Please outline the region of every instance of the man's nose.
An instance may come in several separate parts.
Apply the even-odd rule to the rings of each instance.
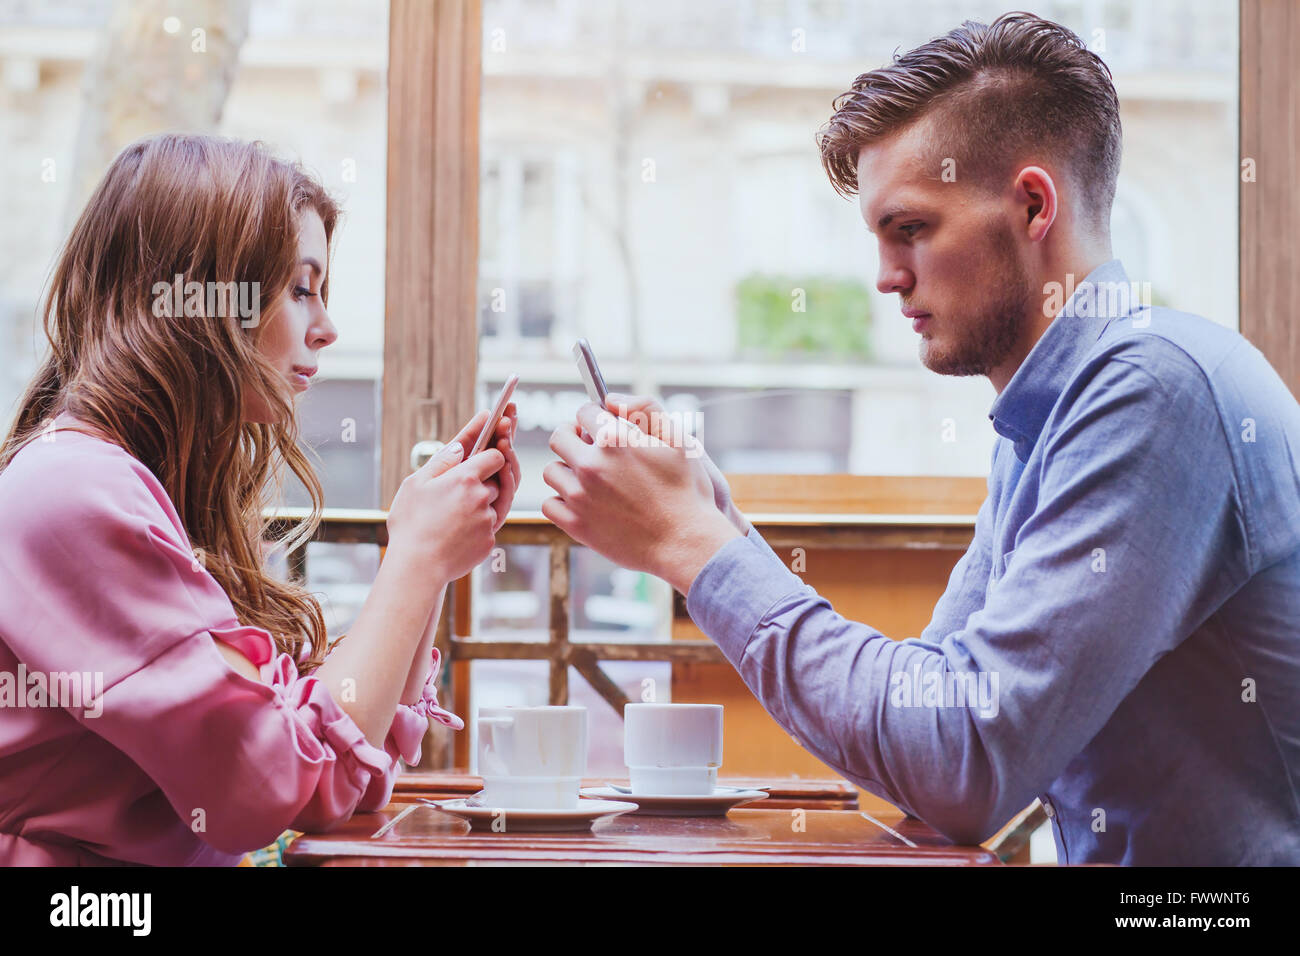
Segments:
[[[909,270],[882,260],[876,283],[877,290],[885,294],[906,292],[912,285],[913,278]]]

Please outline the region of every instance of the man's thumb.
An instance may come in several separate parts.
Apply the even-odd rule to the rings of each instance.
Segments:
[[[672,445],[671,429],[667,427],[668,423],[661,404],[652,397],[627,395],[623,393],[609,392],[606,398],[606,408],[643,432]]]

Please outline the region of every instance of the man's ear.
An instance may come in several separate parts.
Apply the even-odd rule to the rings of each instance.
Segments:
[[[1032,241],[1041,241],[1051,229],[1059,210],[1057,190],[1052,176],[1040,166],[1027,166],[1020,171],[1015,182],[1016,201],[1024,211],[1028,238]]]

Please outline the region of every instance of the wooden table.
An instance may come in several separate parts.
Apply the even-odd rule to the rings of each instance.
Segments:
[[[719,779],[721,785],[740,787],[767,787],[770,796],[762,802],[765,809],[790,809],[855,810],[859,808],[857,789],[843,780],[826,780],[734,778]],[[462,771],[445,772],[410,772],[399,775],[391,798],[392,802],[409,802],[423,798],[432,800],[468,797],[483,789],[482,778]],[[611,781],[626,786],[626,778],[603,777],[582,780],[582,787],[600,787]]]
[[[897,813],[872,819],[855,810],[775,809],[758,803],[734,809],[725,817],[655,817],[626,814],[598,821],[588,833],[497,833],[471,830],[466,821],[409,799],[393,802],[380,813],[358,814],[332,833],[299,835],[284,854],[287,865],[363,866],[604,864],[641,865],[804,865],[831,866],[892,865],[1000,865],[996,855],[982,847],[956,847],[919,821]]]

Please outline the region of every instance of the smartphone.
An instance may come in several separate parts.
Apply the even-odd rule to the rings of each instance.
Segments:
[[[586,388],[590,400],[603,408],[608,390],[594,355],[588,342],[585,338],[580,338],[576,343],[573,349],[573,353]]]
[[[511,398],[519,379],[518,374],[511,374],[499,393],[492,411],[467,458],[471,457],[486,448]]]

